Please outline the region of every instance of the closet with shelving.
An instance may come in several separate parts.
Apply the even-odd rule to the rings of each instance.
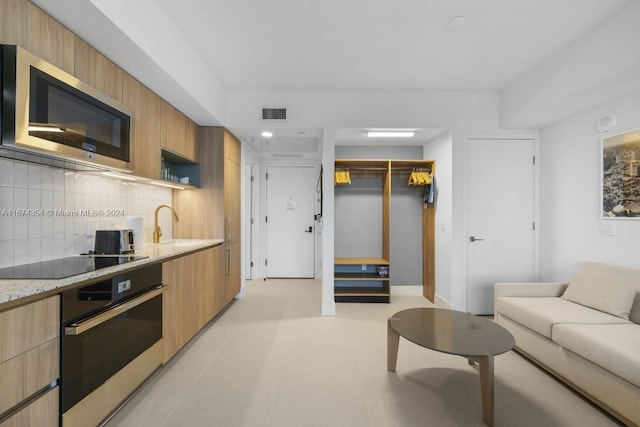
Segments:
[[[392,179],[404,178],[408,187],[413,187],[424,196],[424,202],[413,212],[406,212],[407,215],[418,215],[421,253],[421,278],[424,296],[433,302],[435,290],[434,252],[435,214],[431,179],[435,173],[435,162],[430,160],[381,160],[337,159],[335,163],[335,228],[334,293],[336,302],[389,302],[391,297],[391,278],[395,267],[390,255],[392,197]]]

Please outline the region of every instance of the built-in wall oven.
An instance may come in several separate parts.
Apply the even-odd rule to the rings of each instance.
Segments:
[[[162,268],[160,263],[133,270],[129,270],[114,277],[64,292],[61,299],[61,409],[61,425],[65,427],[79,426],[84,427],[98,425],[123,403],[162,363],[163,356],[162,337]]]

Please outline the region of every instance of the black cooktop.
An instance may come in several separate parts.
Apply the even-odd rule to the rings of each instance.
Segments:
[[[0,269],[0,279],[59,279],[93,271],[112,266],[146,258],[145,256],[115,255],[87,255],[83,256],[75,256],[33,263],[4,268]]]

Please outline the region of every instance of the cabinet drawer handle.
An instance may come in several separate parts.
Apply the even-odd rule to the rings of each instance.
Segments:
[[[225,270],[224,274],[225,276],[229,276],[230,274],[230,249],[225,249],[225,256],[226,260],[225,265]]]
[[[64,328],[65,335],[79,335],[135,307],[161,294],[163,290],[161,286],[138,297],[118,305],[102,313],[78,323],[71,324],[70,326]]]

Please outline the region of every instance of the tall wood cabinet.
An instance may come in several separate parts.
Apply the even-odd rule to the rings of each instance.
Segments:
[[[220,295],[222,306],[226,305],[240,292],[241,278],[241,225],[240,212],[241,198],[241,150],[240,141],[227,130],[221,127],[201,127],[199,144],[200,174],[200,188],[194,190],[173,192],[173,205],[180,217],[180,221],[174,224],[173,235],[178,238],[201,238],[224,239],[224,244],[221,248],[221,263],[215,274],[215,278],[220,284]]]
[[[240,276],[241,250],[241,220],[240,216],[241,204],[241,158],[240,141],[225,129],[223,133],[224,159],[224,216],[225,220],[224,233],[225,268],[223,278],[224,288],[227,293],[225,297],[230,299],[240,292],[241,280]]]

